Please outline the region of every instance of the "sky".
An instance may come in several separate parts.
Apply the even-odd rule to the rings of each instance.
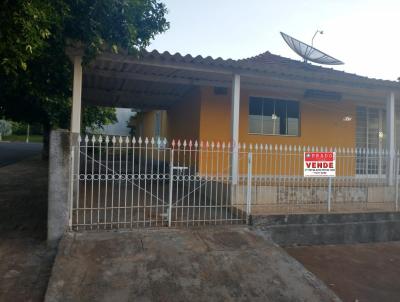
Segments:
[[[168,51],[172,53],[179,52],[183,55],[187,54],[237,59],[249,57],[268,51],[289,58],[301,60],[286,44],[280,36],[281,31],[309,44],[316,30],[323,30],[325,34],[316,36],[313,46],[344,62],[345,65],[333,67],[336,69],[369,77],[392,80],[396,80],[400,75],[400,0],[304,0],[300,1],[290,0],[161,0],[168,9],[167,19],[170,23],[170,30],[157,36],[148,48],[149,50]]]

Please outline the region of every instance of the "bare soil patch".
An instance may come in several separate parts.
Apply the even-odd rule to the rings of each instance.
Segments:
[[[400,242],[387,242],[385,243],[355,244],[318,246],[296,247],[286,248],[286,251],[300,262],[310,271],[318,277],[340,297],[343,301],[378,302],[400,301]]]

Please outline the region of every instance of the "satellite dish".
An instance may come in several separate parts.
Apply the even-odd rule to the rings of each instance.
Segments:
[[[281,33],[283,38],[290,48],[305,60],[305,62],[310,61],[320,64],[331,65],[341,65],[345,63],[334,58],[319,50],[290,36],[282,32]]]

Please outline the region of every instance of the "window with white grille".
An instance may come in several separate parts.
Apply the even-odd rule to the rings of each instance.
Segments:
[[[386,110],[382,108],[367,107],[358,105],[356,113],[356,147],[358,151],[356,162],[356,173],[361,175],[368,174],[376,175],[385,174],[385,157],[381,155],[386,147]]]

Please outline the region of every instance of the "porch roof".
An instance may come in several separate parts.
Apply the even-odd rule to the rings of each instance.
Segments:
[[[136,55],[103,53],[88,65],[83,67],[83,82],[82,99],[84,103],[106,106],[125,107],[140,109],[167,109],[175,102],[183,98],[188,91],[195,86],[231,87],[233,74],[241,74],[241,88],[246,89],[266,90],[282,94],[282,90],[290,96],[303,96],[306,89],[310,89],[341,93],[343,97],[349,99],[384,103],[389,91],[400,93],[400,82],[382,80],[365,77],[286,58],[266,52],[257,56],[238,60],[186,55],[165,53],[144,51]],[[70,57],[75,55],[77,50],[68,50]]]

